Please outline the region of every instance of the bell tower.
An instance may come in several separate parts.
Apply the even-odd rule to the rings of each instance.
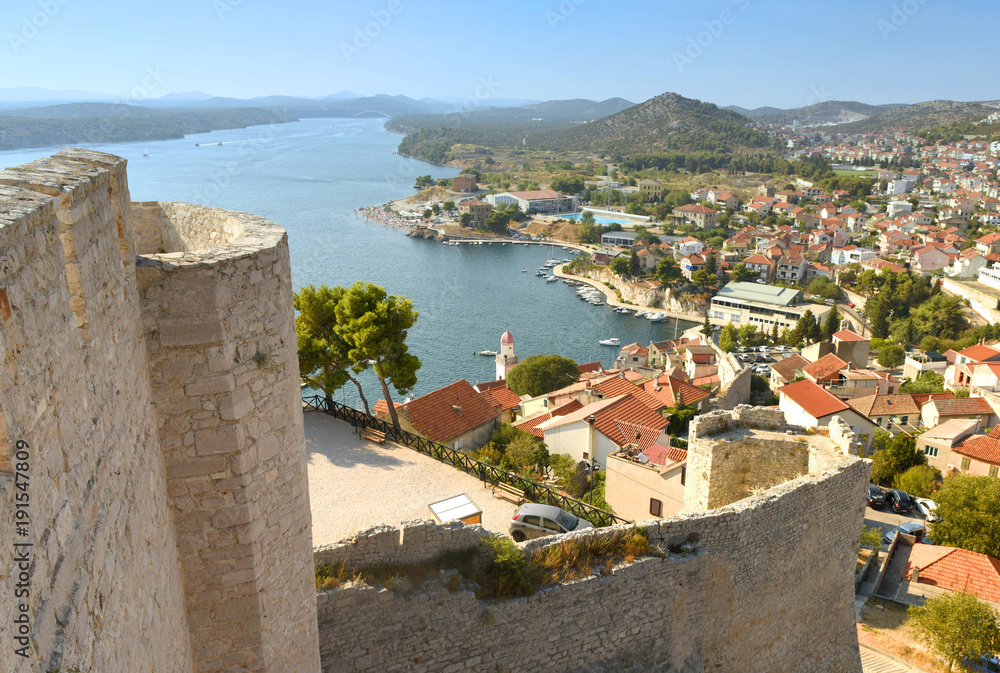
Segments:
[[[514,353],[513,340],[513,336],[507,329],[501,337],[501,346],[500,351],[496,357],[496,376],[497,380],[505,379],[508,371],[518,364],[518,358]]]

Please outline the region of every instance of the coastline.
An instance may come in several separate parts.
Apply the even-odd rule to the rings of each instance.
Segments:
[[[628,308],[634,310],[661,313],[674,318],[697,324],[701,323],[705,317],[675,311],[668,309],[624,303],[618,300],[617,292],[603,282],[570,273],[563,271],[564,264],[560,264],[553,268],[553,274],[560,278],[573,280],[593,287],[601,291],[605,296],[607,306]],[[720,322],[717,324],[725,324]]]

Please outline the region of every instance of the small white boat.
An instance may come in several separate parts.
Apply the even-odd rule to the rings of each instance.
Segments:
[[[621,341],[617,338],[611,338],[609,339],[599,340],[599,344],[607,346],[619,346]]]
[[[522,269],[521,272],[522,273],[526,273],[527,271],[526,269]]]
[[[491,350],[483,350],[478,352],[479,355],[484,356],[496,356],[498,352]]]
[[[548,283],[556,282],[560,279],[559,278],[555,276],[551,276],[546,279],[547,284]]]
[[[149,157],[148,148],[147,146],[144,150],[143,156],[145,157]]]
[[[651,321],[656,322],[667,322],[670,318],[666,314],[662,313],[657,313],[654,317],[650,318]]]
[[[644,311],[638,311],[635,313],[635,317],[640,318],[646,317],[650,314]]]

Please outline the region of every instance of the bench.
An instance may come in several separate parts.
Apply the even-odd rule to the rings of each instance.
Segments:
[[[385,442],[386,438],[385,433],[371,428],[363,428],[360,433],[361,438],[366,439],[381,444]]]
[[[496,483],[492,489],[492,494],[496,497],[503,499],[518,505],[525,503],[525,495],[523,491],[512,486],[502,483]]]

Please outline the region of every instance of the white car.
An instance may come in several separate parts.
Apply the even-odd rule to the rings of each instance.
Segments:
[[[936,503],[930,499],[924,498],[915,498],[916,507],[928,522],[933,523],[939,520],[936,511]]]

